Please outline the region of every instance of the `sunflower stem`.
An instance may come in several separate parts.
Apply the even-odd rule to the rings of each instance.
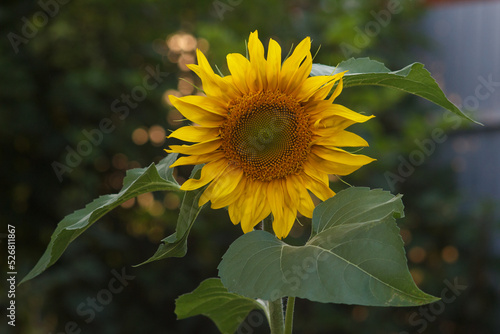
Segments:
[[[270,321],[269,325],[271,330],[271,334],[283,334],[284,332],[283,306],[281,298],[277,299],[278,300],[268,302],[269,311],[270,317]]]
[[[286,308],[284,334],[292,334],[293,324],[293,315],[294,311],[295,297],[288,297]]]
[[[263,230],[270,233],[274,235],[273,226],[272,228],[273,219],[271,215],[268,216],[268,217],[263,220],[262,221],[262,230]]]
[[[281,298],[274,301],[268,301],[269,315],[269,325],[271,330],[271,334],[284,334],[284,320],[283,307],[283,303]],[[271,215],[262,221],[262,230],[270,233],[274,235],[272,224],[273,219]]]

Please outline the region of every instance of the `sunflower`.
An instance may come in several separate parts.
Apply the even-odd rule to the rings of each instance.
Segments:
[[[366,140],[344,129],[355,123],[364,122],[374,116],[364,116],[333,102],[342,90],[342,73],[330,76],[309,77],[312,66],[311,45],[310,38],[305,38],[283,63],[280,45],[270,38],[266,60],[263,46],[256,31],[250,34],[248,45],[249,60],[241,54],[233,53],[226,56],[230,75],[222,77],[214,73],[204,54],[197,50],[198,65],[188,65],[201,79],[205,96],[168,97],[180,113],[195,124],[177,129],[169,137],[177,138],[195,144],[189,145],[171,145],[168,151],[184,154],[171,166],[204,164],[200,179],[189,179],[181,186],[182,190],[190,191],[208,185],[199,200],[200,206],[210,201],[213,209],[227,207],[231,221],[236,225],[240,223],[244,233],[251,231],[258,223],[272,213],[273,219],[273,230],[278,238],[287,237],[294,223],[298,212],[311,219],[314,207],[310,192],[323,201],[335,195],[329,187],[328,174],[346,175],[375,160],[366,156],[347,152],[339,147],[355,147],[368,146]]]

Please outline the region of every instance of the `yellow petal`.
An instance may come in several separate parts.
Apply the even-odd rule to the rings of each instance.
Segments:
[[[364,165],[376,160],[364,155],[350,153],[339,148],[328,148],[323,146],[315,145],[311,148],[311,152],[326,160],[332,161],[340,163],[347,165]]]
[[[267,183],[266,192],[266,196],[272,213],[275,221],[277,220],[281,220],[283,216],[284,196],[283,191],[280,180],[274,180]]]
[[[283,64],[282,68],[283,72],[287,72],[286,75],[292,75],[298,68],[308,53],[310,55],[311,42],[309,37],[304,38],[297,46],[291,55],[287,58]]]
[[[283,188],[288,196],[290,197],[290,202],[285,202],[285,205],[295,205],[299,202],[300,198],[299,197],[299,193],[295,185],[298,180],[297,176],[295,175],[289,175],[287,178],[282,181]]]
[[[185,126],[176,130],[169,135],[168,138],[176,138],[184,141],[191,142],[199,142],[208,141],[216,138],[219,134],[219,128],[210,128],[198,126]]]
[[[322,128],[336,128],[340,130],[345,128],[355,123],[361,123],[367,121],[375,116],[365,116],[355,112],[343,106],[337,104],[333,104],[327,107],[325,105],[315,104],[315,112],[310,113],[310,122],[313,128],[319,129]]]
[[[213,161],[217,160],[224,157],[225,156],[223,152],[219,151],[215,152],[213,152],[205,154],[199,155],[181,157],[176,160],[170,167],[171,168],[178,166],[185,165],[196,165]]]
[[[322,114],[324,113],[330,108],[332,104],[329,101],[325,100],[310,100],[304,105],[306,113],[311,116],[315,115],[320,114],[320,116],[316,116],[315,120],[324,118],[326,117]]]
[[[299,93],[308,77],[310,74],[312,67],[312,57],[309,52],[306,57],[298,69],[291,78],[285,90],[288,94],[296,96]]]
[[[353,161],[345,163],[345,158],[344,160],[341,156],[339,160],[344,162],[335,161],[334,158],[327,159],[319,156],[312,152],[309,156],[309,160],[319,171],[327,174],[346,175],[350,174],[358,169],[364,165],[375,160],[365,156],[363,156],[355,162]]]
[[[298,211],[303,215],[309,218],[312,218],[313,211],[315,206],[307,190],[304,185],[304,182],[301,175],[293,175],[291,179],[290,178],[291,183],[295,186],[299,198],[298,202],[299,206],[298,207]]]
[[[322,182],[316,178],[306,174],[303,174],[302,177],[306,188],[308,189],[317,196],[320,200],[324,201],[331,197],[335,195],[335,193],[327,186]]]
[[[317,130],[335,131],[342,130],[357,122],[336,116],[325,118],[322,117],[322,115],[310,115],[310,122],[314,133]]]
[[[327,185],[328,187],[329,183],[328,175],[324,175],[326,174],[317,169],[315,165],[311,160],[312,159],[309,159],[305,161],[303,165],[304,169],[304,173],[305,173],[310,176],[318,179],[326,185]]]
[[[284,211],[283,218],[279,221],[273,221],[273,229],[277,238],[282,239],[288,236],[288,235],[292,228],[296,218],[296,211],[293,211],[288,208],[285,208]]]
[[[228,164],[226,159],[223,158],[218,160],[207,163],[206,165],[202,167],[200,179],[189,179],[183,183],[180,189],[187,191],[197,189],[207,184],[220,175],[227,168]]]
[[[239,224],[241,215],[240,205],[238,205],[240,201],[241,196],[237,198],[236,199],[233,203],[228,206],[228,211],[230,218],[231,222],[235,225]]]
[[[330,76],[333,80],[318,90],[311,98],[311,100],[324,100],[330,92],[333,87],[338,80],[341,80],[345,72],[343,72]],[[340,81],[333,94],[334,94],[338,91],[337,95],[341,93],[340,92],[342,88],[341,87],[339,92],[338,90],[338,86],[342,84],[341,83]],[[330,96],[329,102],[331,103],[333,101]]]
[[[346,175],[350,174],[360,168],[363,165],[347,165],[336,162],[326,160],[319,157],[314,154],[309,155],[309,159],[317,168],[321,173],[328,174],[342,175]]]
[[[209,96],[224,100],[226,102],[228,102],[236,96],[234,87],[221,77],[219,75],[215,74],[207,59],[201,51],[197,49],[196,53],[197,55],[198,65],[193,64],[187,65],[190,69],[194,71],[200,78],[202,82],[204,92]]]
[[[166,150],[169,154],[174,152],[183,154],[194,155],[198,155],[205,154],[213,152],[219,148],[222,142],[221,138],[217,138],[212,140],[192,145],[170,145],[170,149]]]
[[[339,131],[335,131],[330,129],[316,129],[312,132],[320,137],[314,140],[314,144],[317,145],[327,146],[346,147],[361,147],[368,146],[368,142],[359,136],[353,133],[343,130]]]
[[[297,203],[293,203],[287,189],[286,181],[277,179],[267,183],[266,193],[270,209],[273,215],[273,230],[278,238],[283,238],[287,236],[296,218]]]
[[[308,160],[304,162],[304,174],[302,174],[303,178],[306,175],[325,186],[327,188],[329,188],[329,180],[328,173],[325,172],[320,169],[316,168],[315,164],[311,162],[314,161],[310,156]],[[321,158],[315,157],[319,160]]]
[[[253,230],[254,226],[255,226],[262,220],[269,215],[270,209],[266,207],[267,203],[265,197],[265,183],[256,181],[252,182],[247,182],[248,187],[246,190],[246,194],[244,202],[242,203],[243,207],[241,208],[243,211],[241,218],[241,226],[244,233],[247,233]]]
[[[169,98],[173,105],[178,109],[180,113],[188,119],[202,126],[209,127],[219,127],[225,119],[224,111],[227,115],[227,111],[210,102],[210,98],[202,96],[187,96],[180,98],[170,95]]]
[[[271,90],[275,90],[278,88],[281,68],[281,48],[279,44],[274,40],[270,39],[268,46],[266,69],[267,85],[267,89]]]
[[[228,204],[220,206],[222,204],[220,199],[225,199],[231,204],[231,198],[235,198],[233,192],[237,187],[243,175],[243,171],[239,168],[232,167],[228,167],[226,171],[223,173],[215,180],[209,185],[200,198],[200,203],[206,203],[209,199],[212,203],[212,208],[217,209],[228,205]]]
[[[232,204],[228,206],[228,210],[230,218],[230,219],[234,225],[235,225],[239,224],[242,218],[244,209],[244,205],[246,197],[246,189],[248,189],[248,185],[245,183],[246,187],[241,191],[237,197],[237,198]]]
[[[257,31],[250,34],[248,45],[248,51],[251,64],[252,68],[251,72],[257,74],[255,78],[254,87],[253,87],[255,91],[259,91],[263,89],[263,85],[265,82],[266,64],[264,56],[264,48],[262,42],[259,40]]]
[[[235,202],[239,197],[238,196],[243,193],[246,188],[246,182],[245,178],[242,178],[237,184],[235,189],[234,189],[232,193],[229,193],[224,196],[210,199],[212,204],[211,203],[211,208],[215,209],[219,209],[224,207],[229,206]]]
[[[327,76],[315,76],[313,77],[308,77],[305,81],[301,86],[300,90],[296,97],[300,101],[306,101],[310,99],[314,94],[318,92],[320,88],[321,88],[329,83],[334,82],[334,78]]]
[[[242,94],[248,94],[249,90],[247,83],[247,79],[250,71],[251,71],[250,62],[243,56],[240,54],[235,53],[227,55],[227,63],[235,86],[239,89]]]
[[[343,78],[340,78],[340,80],[335,90],[328,100],[332,102],[339,96],[343,88]],[[346,71],[341,73],[339,73],[343,76]]]
[[[335,84],[335,81],[330,81],[322,87],[317,90],[309,99],[310,100],[315,101],[320,100],[324,100],[330,92]]]
[[[289,233],[296,219],[297,213],[297,208],[298,197],[293,187],[289,187],[287,179],[281,180],[281,186],[284,191],[283,193],[284,197],[283,216],[279,219],[275,219],[273,222],[273,229],[277,237],[281,239],[286,237]]]
[[[325,115],[332,115],[345,118],[353,121],[358,123],[362,123],[374,117],[375,116],[366,116],[353,111],[346,107],[338,104],[332,104],[330,108],[326,111],[325,110]]]
[[[280,85],[282,91],[286,92],[288,87],[295,88],[301,84],[307,77],[310,73],[310,66],[312,66],[312,58],[310,52],[311,43],[309,36],[299,43],[292,54],[284,62],[282,66]],[[297,73],[299,69],[302,62],[302,69],[301,78]],[[292,79],[295,77],[296,82],[292,82]],[[309,67],[309,72],[306,71]]]

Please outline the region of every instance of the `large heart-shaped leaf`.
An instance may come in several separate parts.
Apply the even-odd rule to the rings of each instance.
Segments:
[[[206,187],[204,187],[191,191],[185,192],[183,200],[180,207],[180,211],[177,222],[176,230],[173,234],[161,240],[162,242],[153,256],[137,266],[163,259],[171,257],[183,257],[187,252],[187,238],[192,227],[198,215],[203,207],[198,207],[198,201]],[[190,178],[198,178],[201,173],[202,165],[196,165],[192,172]]]
[[[108,212],[124,202],[141,194],[154,191],[178,190],[179,186],[173,176],[173,169],[169,168],[172,163],[176,160],[177,154],[170,154],[156,165],[154,163],[146,168],[140,168],[128,170],[123,182],[123,187],[118,194],[105,195],[98,198],[93,201],[84,208],[76,211],[63,219],[58,225],[52,235],[46,250],[35,266],[23,279],[20,284],[37,276],[55,263],[63,253],[70,243]]]
[[[176,305],[175,312],[180,319],[198,315],[204,315],[212,319],[222,334],[233,334],[245,319],[249,312],[255,309],[261,309],[267,315],[266,308],[264,304],[252,299],[240,296],[236,294],[228,292],[219,279],[215,278],[211,278],[204,281],[191,293],[180,296],[176,301]]]
[[[269,233],[262,231],[254,231],[242,236],[231,245],[219,266],[219,275],[224,285],[231,291],[247,297],[274,300],[286,296],[305,298],[313,301],[378,306],[411,306],[429,303],[438,299],[419,290],[413,281],[406,264],[406,258],[401,237],[394,218],[403,216],[403,206],[400,196],[394,196],[385,191],[362,188],[350,188],[339,193],[316,207],[313,214],[313,230],[310,240],[303,246],[290,246]]]
[[[368,85],[375,85],[393,88],[422,97],[460,116],[468,119],[478,124],[480,124],[463,113],[460,109],[447,99],[440,87],[421,63],[414,63],[409,65],[398,71],[390,71],[383,63],[367,58],[352,58],[340,63],[336,67],[320,64],[313,64],[311,72],[311,76],[324,75],[331,75],[342,72],[349,71],[344,75],[343,82],[344,88],[355,86]]]

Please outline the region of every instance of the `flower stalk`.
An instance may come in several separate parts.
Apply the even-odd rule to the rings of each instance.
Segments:
[[[273,301],[268,301],[269,315],[269,325],[271,330],[271,334],[284,334],[284,323],[283,304],[282,299],[278,298],[277,300]],[[262,221],[262,230],[266,231],[274,235],[273,226],[272,228],[273,220],[271,215]]]
[[[281,297],[278,299],[274,301],[269,301],[268,304],[270,316],[270,320],[269,325],[271,330],[271,334],[283,334],[284,332],[283,306]]]
[[[293,324],[293,317],[294,311],[295,297],[288,297],[286,308],[284,334],[292,334]]]

